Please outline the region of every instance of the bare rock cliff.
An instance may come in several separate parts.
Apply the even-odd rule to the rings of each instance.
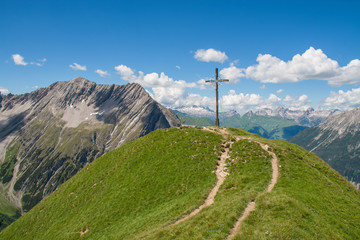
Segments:
[[[12,204],[22,210],[26,211],[30,209],[43,198],[52,192],[62,183],[74,175],[86,165],[103,154],[156,129],[178,126],[180,123],[176,115],[152,99],[148,93],[138,84],[134,83],[121,86],[117,85],[99,85],[79,77],[67,82],[57,82],[46,88],[39,89],[31,93],[20,95],[1,96],[0,106],[0,184],[5,192],[0,195]]]

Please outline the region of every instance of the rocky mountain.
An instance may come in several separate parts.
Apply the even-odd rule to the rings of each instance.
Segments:
[[[290,139],[289,141],[297,144],[313,152],[327,162],[331,166],[350,181],[357,185],[358,189],[360,186],[360,112],[360,107],[352,110],[334,115],[318,126],[307,129]]]
[[[255,115],[264,116],[271,116],[280,117],[287,120],[291,120],[296,122],[301,125],[308,127],[317,126],[331,116],[340,112],[337,110],[315,110],[311,107],[305,110],[292,110],[287,108],[281,107],[279,107],[274,110],[267,108],[262,109],[255,112]]]
[[[3,96],[1,100],[0,119],[0,212],[9,215],[15,214],[16,210],[27,211],[85,166],[98,157],[154,130],[174,126],[179,126],[180,122],[176,115],[152,99],[146,91],[138,84],[134,83],[121,86],[117,85],[99,85],[79,77],[67,82],[57,82],[49,86],[27,94]]]

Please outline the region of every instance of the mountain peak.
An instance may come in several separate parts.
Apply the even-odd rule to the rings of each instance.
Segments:
[[[77,77],[69,81],[65,82],[66,83],[73,85],[80,86],[89,85],[87,84],[92,83],[96,84],[93,82],[89,81],[89,80],[82,77]]]
[[[69,81],[70,82],[90,82],[90,81],[84,78],[79,76],[80,77],[77,77]]]
[[[251,111],[248,111],[248,112],[243,115],[246,116],[250,117],[254,115],[253,111],[249,110]]]

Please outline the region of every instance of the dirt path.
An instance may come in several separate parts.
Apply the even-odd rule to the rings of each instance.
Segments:
[[[217,181],[216,185],[215,185],[202,205],[189,214],[178,220],[173,224],[171,225],[176,225],[194,216],[199,213],[202,209],[211,205],[214,203],[214,199],[220,187],[223,183],[225,179],[228,174],[226,171],[226,161],[229,157],[229,148],[231,147],[232,143],[233,142],[225,142],[223,145],[225,151],[222,153],[215,172],[216,173]],[[229,133],[226,130],[220,133],[224,136]],[[213,132],[218,133],[218,132],[211,130],[213,129],[206,128],[206,130]]]
[[[255,141],[257,143],[270,155],[272,156],[271,162],[272,166],[272,177],[270,182],[265,192],[271,192],[275,186],[278,180],[279,175],[278,160],[277,156],[273,152],[269,151],[269,146],[260,142]],[[249,202],[242,215],[237,221],[232,229],[231,228],[230,234],[227,238],[227,240],[229,240],[233,238],[241,229],[241,223],[249,216],[251,212],[255,210],[256,205],[256,201],[254,200],[250,202]],[[248,139],[252,141],[254,141],[254,140],[250,138],[240,138],[236,140],[244,139]]]
[[[223,183],[225,179],[228,174],[225,170],[226,163],[226,159],[229,158],[229,148],[225,147],[226,146],[232,145],[232,141],[224,143],[225,151],[222,154],[218,166],[216,170],[216,175],[218,180],[216,184],[209,194],[207,198],[203,204],[198,208],[189,214],[180,219],[175,222],[172,226],[180,223],[194,216],[200,212],[204,208],[214,203],[214,199],[220,187]],[[269,150],[269,146],[253,139],[248,137],[237,137],[235,141],[244,140],[246,139],[255,142],[261,146],[268,154],[272,156],[271,162],[272,168],[272,177],[270,182],[266,190],[262,193],[260,195],[266,192],[271,192],[275,186],[278,180],[279,175],[278,160],[277,156],[273,152]],[[242,215],[237,221],[234,226],[231,230],[229,236],[226,238],[229,240],[233,238],[241,229],[241,223],[249,216],[251,212],[255,210],[256,206],[256,199],[249,202]],[[205,127],[204,130],[219,134],[221,134],[225,140],[230,134],[226,128]]]

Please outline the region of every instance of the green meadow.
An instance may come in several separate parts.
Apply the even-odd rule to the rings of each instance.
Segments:
[[[0,239],[226,239],[235,223],[250,201],[256,200],[256,208],[242,224],[241,230],[233,239],[360,239],[360,194],[351,184],[316,156],[297,146],[284,141],[264,139],[255,134],[251,134],[242,129],[228,128],[230,135],[224,136],[197,128],[170,128],[156,131],[129,143],[97,159],[87,166],[32,209],[0,233]],[[177,220],[193,211],[202,204],[217,181],[214,171],[217,167],[217,162],[225,147],[230,147],[230,153],[227,161],[228,175],[216,195],[214,203],[186,221],[173,225]],[[272,177],[271,156],[256,142],[261,142],[269,146],[269,150],[275,153],[279,161],[279,179],[272,192],[264,193]],[[251,139],[235,140],[236,136],[244,136]]]

